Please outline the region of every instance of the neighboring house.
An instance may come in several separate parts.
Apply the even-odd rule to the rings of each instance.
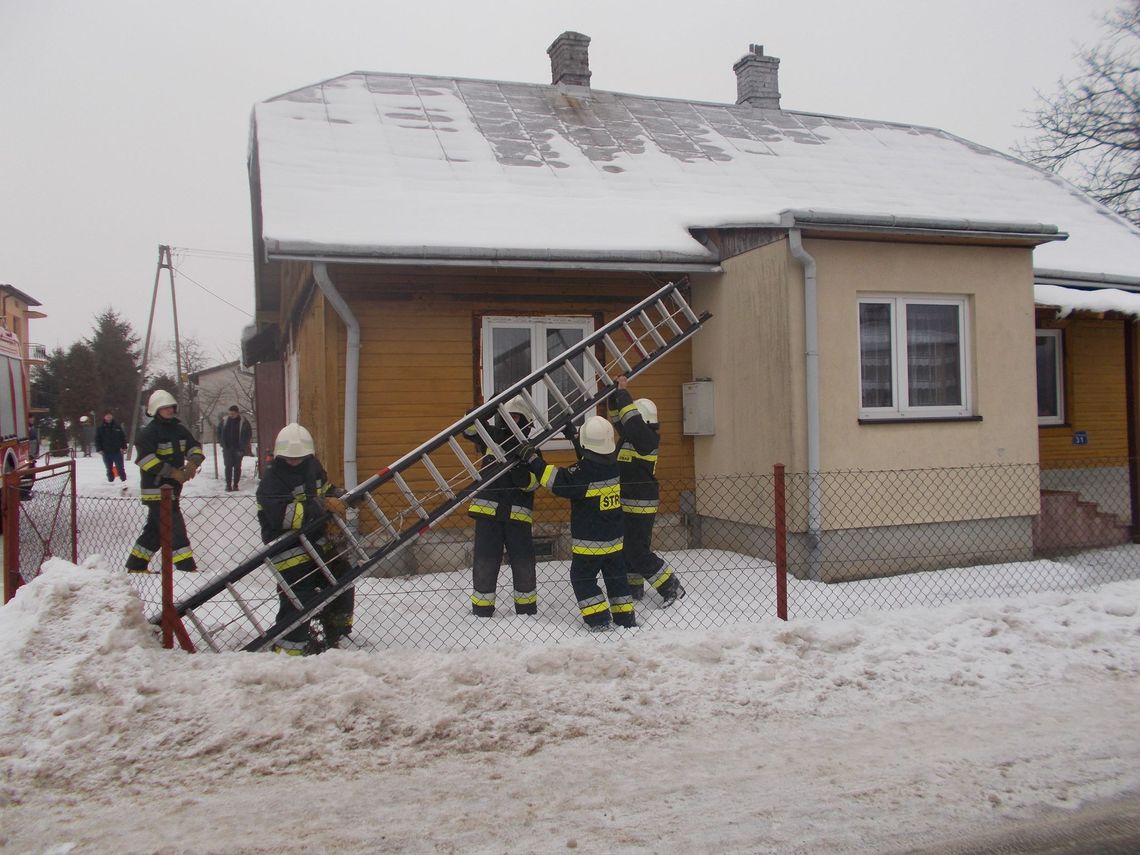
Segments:
[[[221,419],[232,405],[237,405],[255,428],[254,439],[256,443],[256,422],[253,415],[254,393],[254,372],[235,360],[188,374],[193,389],[196,421],[192,426],[202,442],[216,442],[216,431]]]
[[[724,547],[762,553],[770,547],[770,497],[738,475],[770,472],[775,462],[810,477],[809,498],[789,511],[795,547],[820,579],[826,577],[830,533],[909,526],[944,544],[947,533],[983,559],[997,526],[1017,521],[1025,554],[1031,551],[1040,498],[1037,481],[1010,483],[982,511],[951,473],[965,465],[1038,464],[1037,383],[1033,341],[1035,280],[1084,287],[1140,287],[1140,232],[1067,183],[1010,157],[933,128],[781,109],[776,60],[755,46],[736,65],[738,100],[731,105],[622,94],[592,89],[585,36],[566,32],[551,45],[552,85],[356,72],[258,103],[253,111],[250,158],[258,331],[244,341],[245,360],[277,381],[257,395],[308,426],[333,477],[353,483],[449,425],[468,408],[521,376],[671,278],[687,277],[693,308],[712,311],[711,327],[635,381],[637,394],[655,398],[662,416],[661,479],[695,491],[695,514],[716,518]],[[924,470],[923,484],[890,488],[937,494],[912,516],[882,512],[872,496],[810,473],[849,470]],[[711,434],[683,436],[681,384],[710,377],[716,388]],[[868,573],[912,566],[877,553]],[[739,484],[739,495],[725,496],[725,483]]]

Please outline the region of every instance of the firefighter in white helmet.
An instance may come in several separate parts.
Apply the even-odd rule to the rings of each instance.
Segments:
[[[262,541],[268,543],[291,531],[305,529],[335,578],[340,578],[350,566],[338,554],[332,533],[339,531],[331,516],[345,517],[347,505],[340,497],[344,492],[331,483],[315,452],[313,440],[309,431],[299,424],[290,422],[278,433],[274,447],[274,457],[255,491]],[[315,620],[321,629],[310,621],[303,622],[275,642],[274,651],[294,655],[316,654],[337,646],[350,635],[353,621],[354,589],[349,587],[323,608]],[[269,560],[303,604],[331,584],[301,543],[294,543],[271,555]],[[278,622],[297,612],[284,590],[279,595]]]
[[[498,577],[505,548],[512,570],[514,610],[517,615],[533,615],[537,613],[536,561],[532,533],[534,494],[539,480],[525,466],[516,465],[489,488],[479,493],[470,503],[467,514],[476,520],[473,551],[471,604],[473,616],[488,618],[494,615]],[[523,396],[515,396],[502,406],[524,436],[530,433],[532,417],[530,408]],[[512,447],[519,442],[517,437],[501,420],[501,413],[493,422],[492,438],[497,444]],[[464,431],[465,436],[475,442],[481,454],[486,455],[487,450],[475,427],[471,426]],[[494,462],[494,458],[484,456],[481,466]]]
[[[613,427],[605,417],[594,415],[585,420],[578,432],[579,461],[566,469],[546,464],[535,448],[528,445],[520,449],[520,458],[551,492],[571,501],[571,583],[583,621],[591,631],[603,630],[614,624],[624,627],[637,626],[623,555],[623,528],[620,498],[619,468],[616,459]],[[598,582],[599,572],[604,580],[606,593],[602,592]]]
[[[659,425],[656,406],[650,399],[642,398],[634,401],[627,389],[627,378],[622,374],[615,379],[617,388],[608,401],[609,415],[621,438],[617,458],[621,473],[621,501],[624,519],[624,551],[628,567],[630,588],[634,599],[641,599],[646,581],[662,598],[664,607],[669,607],[686,594],[675,570],[651,549],[652,534],[659,503],[660,489],[655,473],[659,451]]]
[[[139,433],[135,444],[137,465],[140,469],[140,498],[148,512],[147,523],[127,558],[126,567],[129,572],[148,573],[151,559],[160,546],[160,514],[161,486],[169,484],[173,489],[172,530],[173,565],[176,570],[195,571],[196,565],[179,502],[184,483],[194,477],[204,458],[200,443],[177,417],[177,401],[168,391],[158,389],[149,396],[146,413],[153,418]]]

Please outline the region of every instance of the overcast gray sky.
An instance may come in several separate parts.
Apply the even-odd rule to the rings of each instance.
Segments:
[[[251,234],[246,163],[250,108],[258,100],[358,69],[549,83],[548,45],[565,29],[591,36],[592,85],[597,89],[730,103],[736,98],[732,65],[755,42],[780,59],[780,88],[784,108],[926,124],[1004,151],[1021,138],[1035,89],[1052,93],[1059,77],[1074,75],[1076,46],[1098,41],[1100,21],[1117,0],[711,0],[699,3],[670,0],[500,0],[399,0],[197,0],[188,4],[158,0],[0,0],[0,279],[38,298],[49,317],[32,323],[32,340],[63,348],[90,333],[93,316],[111,306],[144,334],[160,243],[189,249],[175,256],[179,327],[203,343],[212,362],[236,357],[242,327],[252,320]],[[157,340],[174,338],[169,289],[165,273],[154,320]]]

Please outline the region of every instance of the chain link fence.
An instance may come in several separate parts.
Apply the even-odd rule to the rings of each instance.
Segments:
[[[609,637],[667,629],[709,629],[754,622],[777,615],[777,544],[786,544],[786,610],[789,618],[837,618],[872,610],[1053,590],[1069,590],[1140,576],[1140,547],[1132,544],[1127,460],[1101,466],[1075,466],[1043,472],[1034,464],[901,471],[790,473],[783,477],[784,507],[778,507],[779,474],[713,477],[687,482],[663,482],[653,547],[679,574],[687,596],[668,609],[651,589],[637,605],[638,630],[614,630]],[[505,557],[498,580],[498,610],[492,619],[474,617],[470,607],[473,522],[460,510],[377,567],[355,585],[354,630],[347,646],[359,649],[416,648],[461,649],[508,641],[549,642],[586,636],[569,583],[568,503],[543,492],[536,497],[534,536],[538,561],[538,616],[513,614],[511,569]],[[227,572],[261,548],[254,497],[245,493],[180,499],[199,573],[175,573],[176,600],[188,596],[209,578]],[[147,515],[137,498],[80,496],[77,507],[79,558],[97,555],[111,568],[122,567]],[[247,619],[232,600],[200,606],[194,614],[222,649],[236,649]],[[262,626],[273,625],[278,606],[276,583],[268,568],[249,573],[235,587]],[[160,613],[160,575],[130,575],[149,617]],[[363,542],[383,543],[384,533],[361,529]],[[195,644],[204,648],[201,632],[186,622]],[[399,523],[396,503],[384,509]]]
[[[76,509],[76,497],[74,489],[74,467],[69,461],[5,473],[3,477],[3,514],[5,589],[5,599],[10,598],[18,587],[34,578],[45,561],[52,556],[74,561],[78,556],[75,534],[76,527],[73,515]]]

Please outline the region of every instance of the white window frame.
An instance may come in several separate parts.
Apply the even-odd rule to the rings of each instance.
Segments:
[[[1055,338],[1055,358],[1053,367],[1057,394],[1058,411],[1056,416],[1038,416],[1038,424],[1042,426],[1052,426],[1065,424],[1065,383],[1063,346],[1064,342],[1062,329],[1044,329],[1038,328],[1035,332],[1037,337]]]
[[[491,331],[497,327],[529,327],[531,338],[531,372],[546,364],[549,358],[540,358],[539,354],[546,354],[546,333],[549,328],[574,328],[581,329],[583,340],[594,332],[594,318],[590,316],[483,316],[480,346],[481,368],[481,390],[484,402],[494,395],[494,368],[491,344]],[[548,408],[548,393],[544,385],[537,385],[531,392],[537,407],[544,412]],[[543,446],[554,449],[571,447],[571,443],[564,439],[552,439]],[[594,392],[593,372],[587,370],[584,377]]]
[[[971,380],[972,376],[970,300],[964,296],[906,294],[868,294],[859,296],[857,305],[872,304],[890,304],[892,390],[892,403],[887,407],[863,407],[862,370],[862,344],[858,307],[856,313],[859,418],[867,420],[886,419],[909,419],[962,418],[973,416]],[[961,404],[948,406],[910,405],[909,398],[908,370],[906,340],[906,315],[905,308],[910,305],[947,305],[957,307],[959,335],[959,384],[962,391]]]

